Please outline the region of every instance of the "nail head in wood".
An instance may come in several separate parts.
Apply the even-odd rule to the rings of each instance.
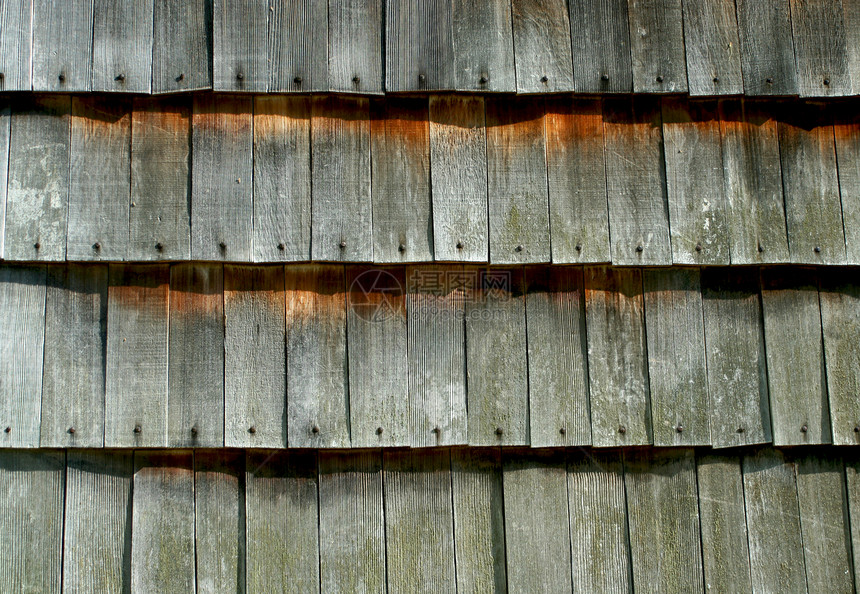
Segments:
[[[301,84],[303,80],[302,77],[298,76],[297,76],[295,77],[294,78],[294,82],[295,84],[299,85]]]
[[[185,79],[183,78],[185,77],[184,73],[180,73],[176,78],[176,82],[180,82]]]
[[[69,427],[68,432],[69,434],[74,435],[76,431],[74,427]]]
[[[161,242],[157,242],[155,246],[156,250],[160,252],[163,251],[164,246],[163,245]]]
[[[142,432],[142,428],[140,424],[136,424],[133,430],[133,431],[135,434],[139,434]]]
[[[125,80],[125,76],[122,72],[115,77],[115,80],[122,82]]]
[[[346,241],[342,240],[339,244],[339,246],[342,250],[343,249],[347,246]]]
[[[197,435],[198,431],[198,429],[196,426],[192,426],[190,430],[191,434],[193,435]]]
[[[609,79],[609,75],[605,73],[601,75],[601,80],[605,82],[607,82]]]
[[[314,434],[318,434],[320,430],[318,426],[314,425],[311,429],[311,432]]]
[[[227,244],[223,241],[222,240],[219,244],[219,246],[222,251],[225,250],[226,250]]]
[[[241,80],[240,81],[244,79],[244,75],[242,72],[238,72],[236,75],[237,80]]]
[[[251,434],[255,434],[257,430],[256,428],[257,427],[253,425],[249,427],[248,432]]]
[[[545,74],[544,76],[542,76],[540,80],[544,83],[548,82],[548,78]]]
[[[99,250],[101,249],[101,245],[100,242],[96,242],[92,246],[94,250]]]
[[[681,433],[684,431],[684,427],[683,426],[679,424],[676,428],[676,432],[680,434]]]
[[[463,249],[464,245],[462,241],[458,241],[456,245],[456,248],[459,249]]]
[[[58,75],[58,79],[60,83],[64,83],[65,81],[65,76],[62,72]]]
[[[485,76],[481,76],[479,80],[480,84],[485,84],[488,82],[488,78]]]
[[[635,249],[635,250],[637,253],[641,253],[643,250],[644,249],[642,245],[637,245]]]
[[[285,244],[282,242],[277,245],[279,251],[284,251],[285,249]]]
[[[807,433],[808,431],[808,426],[805,424],[803,424],[800,429],[801,432],[803,433]]]
[[[821,251],[821,250],[820,246],[815,246],[814,248],[814,252],[816,253],[820,253]]]
[[[354,76],[352,80],[353,83],[355,84],[359,84],[360,82],[360,77],[358,76]]]
[[[627,429],[626,428],[624,425],[620,425],[618,429],[618,433],[624,435],[622,434],[626,434]]]
[[[9,433],[11,432],[11,427],[7,426],[4,430],[4,432],[8,434]]]
[[[382,427],[378,427],[376,430],[376,434],[379,435],[381,435],[383,433],[383,429]]]
[[[41,246],[40,242],[35,242],[33,245],[33,247],[37,250],[39,250]]]
[[[502,428],[501,427],[497,427],[495,430],[495,434],[498,436],[504,435],[503,434],[504,432]]]
[[[401,243],[398,247],[399,252],[403,253],[404,251],[405,253],[406,248],[405,244]]]
[[[663,76],[659,75],[656,78],[656,82],[661,83],[662,83],[664,79]]]
[[[695,251],[700,252],[702,251],[702,247],[701,243],[697,243],[695,247]]]
[[[515,247],[515,251],[517,252],[521,252],[523,251],[523,247],[522,245],[518,245]]]

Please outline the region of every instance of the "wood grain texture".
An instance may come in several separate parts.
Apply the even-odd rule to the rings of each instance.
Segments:
[[[732,264],[783,263],[790,261],[784,205],[777,122],[768,103],[749,100],[736,101],[726,100],[720,102],[720,122],[722,143],[723,165],[728,213]]]
[[[792,95],[798,93],[798,86],[795,67],[795,53],[791,29],[789,0],[736,0],[737,15],[744,85],[744,90],[747,95]]]
[[[401,267],[384,269],[356,266],[346,270],[347,298],[347,341],[349,356],[349,405],[352,445],[356,447],[403,446],[411,444],[411,433],[408,394],[407,324],[405,270]]]
[[[225,265],[224,274],[224,314],[225,326],[224,349],[224,445],[230,447],[287,447],[287,438],[285,312],[284,267],[258,267]]]
[[[493,591],[499,592],[507,590],[505,546],[505,529],[501,458],[500,448],[465,448],[451,450],[452,484],[455,552],[456,557],[457,591],[473,593]]]
[[[618,265],[670,264],[671,260],[666,178],[664,168],[659,102],[653,98],[641,97],[636,99],[613,99],[604,101],[604,127],[607,183],[612,263]]]
[[[198,450],[194,456],[194,471],[195,563],[198,591],[217,592],[245,592],[245,580],[245,457],[243,453],[229,450]]]
[[[860,458],[852,451],[846,453],[843,457],[844,462],[847,491],[847,496],[849,508],[849,519],[853,558],[853,565],[856,569],[860,564],[860,531],[860,515],[857,514],[860,512]]]
[[[567,482],[573,586],[575,592],[598,591],[602,592],[625,593],[632,591],[626,500],[622,462],[619,452],[582,451],[569,453],[567,468]]]
[[[319,456],[320,556],[320,587],[323,592],[340,592],[383,593],[386,586],[385,533],[383,510],[382,456],[379,450],[360,452],[321,452]]]
[[[5,131],[6,141],[0,139],[0,158],[8,154],[8,185],[5,197],[5,241],[1,241],[3,257],[8,260],[34,260],[61,261],[65,259],[68,209],[69,205],[70,147],[70,122],[71,98],[66,96],[37,95],[15,103],[13,116],[0,119],[0,129]],[[4,185],[0,182],[0,196]]]
[[[332,91],[381,94],[384,88],[383,73],[383,0],[328,0],[328,67],[329,87]]]
[[[516,450],[506,451],[503,461],[506,560],[508,567],[507,579],[508,589],[517,592],[562,592],[571,590],[571,537],[568,521],[568,493],[566,459],[562,452],[555,450],[542,451]],[[541,567],[541,571],[535,571],[535,567]]]
[[[728,209],[725,189],[719,118],[716,101],[689,101],[682,99],[663,99],[663,131],[671,241],[674,264],[695,264],[726,265],[730,263],[730,243]]]
[[[68,222],[67,258],[79,260],[125,260],[128,254],[132,103],[130,99],[106,96],[80,96],[72,98],[70,155],[71,163]]]
[[[30,91],[32,84],[31,78],[32,54],[32,0],[6,0],[0,7],[0,72],[3,76],[0,80],[0,91]]]
[[[703,311],[699,268],[669,268],[643,271],[644,298],[651,405],[653,422],[654,444],[660,446],[687,446],[710,445],[709,401]]]
[[[843,24],[846,41],[848,60],[848,68],[852,83],[852,90],[855,95],[860,93],[860,4],[855,0],[843,0]]]
[[[33,91],[85,92],[91,90],[93,46],[93,0],[33,0],[33,48],[32,53]]]
[[[631,47],[628,16],[628,4],[626,0],[597,0],[586,2],[568,2],[571,32],[572,53],[574,76],[574,90],[579,93],[629,93],[633,91],[633,78],[631,58]]]
[[[743,479],[741,468],[741,459],[735,455],[702,455],[696,459],[702,551],[704,569],[705,589],[709,592],[751,592],[748,543],[744,502]]]
[[[0,102],[0,218],[3,222],[0,225],[0,258],[4,258],[5,229],[6,209],[8,170],[10,158],[11,109],[8,101]],[[2,163],[6,163],[5,167]]]
[[[224,445],[224,351],[223,266],[219,264],[177,264],[170,268],[168,400],[168,425],[167,442],[169,447],[220,447]]]
[[[633,72],[633,89],[635,93],[648,92],[676,93],[688,91],[681,0],[628,0],[628,11],[632,68]]]
[[[465,91],[511,92],[517,89],[514,52],[516,45],[512,28],[512,6],[509,0],[451,0],[451,17],[455,72],[453,74],[453,85],[456,90]]]
[[[386,0],[385,13],[385,87],[388,92],[422,91],[429,90],[452,90],[455,85],[455,56],[452,11],[452,0]]]
[[[794,463],[786,462],[781,451],[770,449],[743,457],[743,473],[746,515],[749,540],[750,566],[753,591],[806,592],[805,567]]]
[[[527,365],[527,339],[523,273],[521,268],[505,269],[489,269],[467,268],[470,273],[470,285],[466,295],[466,346],[468,443],[475,446],[512,445],[527,445],[529,441]]]
[[[652,443],[652,425],[646,347],[642,275],[640,269],[630,268],[587,267],[584,274],[585,302],[588,343],[588,364],[591,408],[592,442],[596,447],[643,445]]]
[[[105,393],[105,356],[107,333],[108,266],[99,264],[89,266],[72,264],[62,267],[53,267],[48,270],[45,321],[45,339],[41,405],[41,424],[40,447],[90,447],[99,448],[104,445]]]
[[[311,172],[310,149],[311,138],[310,101],[305,97],[255,96],[254,101],[254,131],[253,160],[254,176],[253,199],[253,260],[257,262],[309,260],[310,256],[311,220]]]
[[[430,146],[427,99],[421,98],[392,98],[374,101],[371,106],[370,135],[371,133],[373,258],[375,262],[384,263],[407,262],[424,262],[433,260],[433,225],[431,209],[430,162]]]
[[[166,265],[130,265],[114,264],[109,270],[105,405],[105,447],[162,447],[167,444],[168,390],[168,303],[169,269]]]
[[[292,452],[259,450],[246,453],[246,532],[251,536],[247,541],[247,591],[254,592],[275,590],[285,592],[320,592],[318,517],[318,481],[316,453],[298,451]]]
[[[526,271],[526,323],[528,338],[528,362],[530,445],[536,447],[589,445],[591,441],[584,290],[582,269],[571,267],[556,268],[544,267],[528,267]]]
[[[0,439],[0,447],[38,447],[41,421],[40,414],[42,392],[46,294],[46,270],[44,266],[5,266],[0,269],[0,336],[4,337],[0,353],[0,425],[3,429]]]
[[[762,269],[762,301],[774,443],[778,446],[830,443],[832,439],[828,405],[817,276],[814,269],[793,268],[789,274],[778,268]]]
[[[434,257],[436,261],[488,262],[488,210],[487,165],[484,98],[477,96],[431,95],[429,101],[431,174]]]
[[[406,292],[409,408],[411,443],[413,447],[467,444],[467,422],[466,364],[465,343],[465,303],[471,276],[459,266],[447,267],[425,265],[406,268]]]
[[[0,580],[10,592],[60,592],[61,586],[63,547],[63,505],[65,486],[65,453],[61,451],[41,451],[35,452],[4,450],[0,452],[0,491],[3,495],[3,504],[0,508],[0,557],[5,561],[0,566]]]
[[[552,262],[557,264],[610,262],[609,224],[605,167],[602,104],[599,100],[560,97],[546,99],[546,152],[550,218]]]
[[[207,89],[212,88],[213,4],[207,0],[159,0],[154,2],[152,62],[152,93],[166,93]]]
[[[350,447],[350,414],[347,353],[347,297],[343,266],[333,265],[302,265],[286,267],[286,275],[287,414],[288,442],[291,447]]]
[[[691,1],[683,1],[684,41],[689,92],[691,96],[704,95],[734,95],[743,94],[743,80],[735,1],[731,0],[713,0]]]
[[[847,264],[860,264],[860,113],[848,103],[837,106],[831,106],[830,113],[833,114],[835,144],[837,157],[838,175],[846,248]],[[858,90],[860,90],[860,81],[857,82]]]
[[[312,136],[311,157],[313,165],[312,176],[312,260],[369,261],[373,260],[371,182],[371,151],[369,105],[367,98],[349,98],[329,96],[314,98],[312,104]]]
[[[852,84],[849,68],[845,29],[844,31],[842,1],[804,0],[791,0],[791,18],[795,55],[798,89],[801,96],[843,96],[852,94]]]
[[[288,1],[277,0],[269,4],[268,33],[268,54],[267,59],[269,75],[268,90],[272,92],[316,92],[328,90],[328,25],[327,0],[310,0]]]
[[[268,3],[257,0],[213,0],[213,88],[218,91],[266,92],[269,78],[269,70],[267,60],[267,50],[269,18],[271,14]]]
[[[544,112],[544,106],[527,98],[505,99],[487,98],[487,154],[489,206],[490,261],[495,264],[507,264],[549,262],[551,257]]]
[[[190,232],[191,156],[191,101],[184,97],[166,99],[135,99],[132,117],[131,172],[131,199],[129,213],[129,237],[128,256],[130,260],[187,260],[191,258]]]
[[[154,0],[138,0],[134,2],[116,2],[112,0],[93,0],[93,39],[92,90],[96,92],[112,91],[116,92],[147,93],[151,92],[152,70]]]
[[[569,16],[567,3],[562,0],[513,0],[511,4],[516,62],[517,86],[517,93],[538,93],[572,91],[574,87]]]
[[[134,474],[133,451],[115,451],[79,450],[67,452],[63,555],[63,590],[71,592],[84,591],[131,592],[132,504],[132,479]]]
[[[192,454],[190,450],[173,450],[166,452],[151,450],[139,450],[134,453],[133,507],[131,555],[131,592],[150,591],[196,592],[195,536],[195,486]]]
[[[385,527],[387,558],[387,585],[390,592],[418,591],[423,592],[452,591],[456,589],[454,527],[450,452],[446,450],[407,451],[385,450],[383,454],[385,513]]]
[[[769,442],[771,438],[764,334],[760,301],[758,271],[754,269],[729,268],[707,268],[702,271],[701,279],[710,407],[711,442],[715,448]]]
[[[625,452],[625,484],[628,500],[628,515],[633,581],[636,591],[685,592],[703,590],[703,572],[700,542],[700,527],[694,454],[692,449],[654,450],[639,452]]]

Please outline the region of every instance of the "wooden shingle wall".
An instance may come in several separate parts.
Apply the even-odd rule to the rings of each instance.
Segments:
[[[292,93],[330,92],[369,94],[457,90],[483,92],[688,93],[692,96],[751,95],[846,96],[860,94],[860,38],[857,34],[858,18],[855,0],[651,0],[493,0],[481,6],[463,0],[298,0],[174,0],[127,2],[120,0],[6,0],[0,8],[0,91],[22,91],[169,93],[206,89],[218,91]]]

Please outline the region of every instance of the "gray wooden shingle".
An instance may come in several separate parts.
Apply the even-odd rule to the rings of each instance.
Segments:
[[[853,450],[849,450],[843,457],[844,462],[849,510],[850,535],[852,544],[853,562],[855,569],[860,565],[860,525],[858,512],[860,512],[860,459]],[[855,587],[857,579],[855,574]]]
[[[268,53],[267,60],[269,72],[268,87],[269,92],[316,92],[328,90],[328,27],[327,0],[308,0],[290,1],[277,0],[267,3],[269,12],[268,27]]]
[[[93,0],[93,40],[92,91],[97,92],[110,91],[140,93],[147,93],[151,91],[152,72],[154,0],[137,0],[133,2],[117,2],[113,0]]]
[[[383,79],[383,0],[328,0],[328,70],[329,86],[332,91],[381,94],[385,86]]]
[[[453,87],[460,91],[476,91],[509,92],[519,90],[516,80],[514,52],[516,45],[512,28],[512,5],[510,0],[450,0],[454,66]]]
[[[3,75],[0,79],[0,91],[30,91],[32,84],[32,66],[33,0],[5,0],[0,6],[0,71]]]
[[[846,35],[843,24],[843,13],[842,0],[791,0],[791,19],[799,95],[804,96],[843,96],[852,94],[852,81],[849,71]]]
[[[689,92],[691,96],[702,95],[735,95],[744,93],[735,0],[685,0],[683,4],[684,34]]]
[[[270,12],[268,2],[257,0],[213,0],[213,88],[218,91],[266,92],[269,78],[269,70],[267,61],[268,31]]]
[[[569,2],[573,66],[574,74],[574,90],[579,93],[630,93],[633,89],[633,81],[627,0],[595,0],[586,2]]]
[[[210,49],[213,45],[213,4],[208,0],[159,0],[154,2],[152,62],[152,93],[164,93],[208,89],[212,87],[212,71],[213,57]]]
[[[855,95],[860,93],[860,4],[855,0],[843,0],[843,24],[846,40],[848,59],[848,68],[852,83],[852,90]]]
[[[633,76],[633,89],[635,93],[648,92],[673,93],[688,91],[681,0],[628,0],[628,16],[630,25],[630,41]]]
[[[737,14],[744,84],[744,90],[747,95],[792,95],[799,92],[795,70],[795,54],[791,28],[789,0],[736,0]]]
[[[512,0],[511,9],[513,16],[514,46],[516,58],[517,93],[538,93],[572,91],[574,87],[568,4],[563,0]]]
[[[5,228],[8,172],[10,143],[11,121],[11,109],[7,100],[0,103],[0,258],[4,258]]]
[[[860,264],[860,113],[850,102],[832,108],[831,112],[834,116],[834,132],[838,169],[838,179],[842,210],[842,216],[845,236],[847,264]],[[860,89],[860,81],[857,88]]]
[[[449,90],[455,87],[455,58],[453,38],[452,0],[386,0],[385,13],[385,91],[394,92],[436,90]]]
[[[33,91],[79,92],[91,90],[93,46],[93,0],[33,0]]]

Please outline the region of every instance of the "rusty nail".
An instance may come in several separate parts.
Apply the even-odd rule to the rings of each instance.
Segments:
[[[618,433],[623,434],[621,435],[626,434],[627,429],[626,428],[624,425],[620,425],[618,429]]]
[[[827,78],[826,77],[823,81],[824,86],[825,85],[829,85],[830,84],[830,80]]]
[[[695,251],[700,252],[702,251],[702,247],[701,243],[697,243],[695,247]]]
[[[773,78],[771,77],[767,77],[766,79],[766,83],[769,84],[773,84]]]
[[[11,427],[7,426],[4,431],[7,434],[11,432]]]
[[[115,77],[115,81],[116,80],[121,82],[125,80],[125,76],[122,72]]]
[[[136,424],[133,430],[134,433],[136,434],[140,434],[142,430],[142,428],[140,424]]]
[[[759,253],[762,253],[764,250],[764,248],[761,243],[758,243],[757,249]]]
[[[65,80],[65,75],[62,73],[61,72],[58,76],[58,79],[62,84]]]
[[[814,248],[814,252],[816,253],[820,253],[821,251],[821,250],[820,246],[815,246]]]
[[[383,429],[382,427],[378,427],[376,430],[376,434],[379,435],[381,435],[383,433]]]
[[[601,75],[601,80],[604,81],[604,82],[609,80],[609,75],[605,73]]]
[[[248,432],[251,434],[255,434],[257,430],[256,428],[257,427],[253,425],[249,427]]]
[[[582,245],[578,243],[575,246],[576,251],[581,251],[582,249]]]
[[[345,240],[342,240],[339,245],[340,248],[342,249],[346,247],[346,245],[347,245]]]
[[[40,242],[35,242],[33,246],[36,250],[39,250],[41,246]]]
[[[294,78],[294,82],[295,84],[299,85],[301,84],[303,80],[302,77],[298,76],[297,76],[295,77]]]
[[[311,429],[312,433],[314,434],[318,434],[320,430],[318,426],[314,425]]]
[[[401,243],[400,245],[399,243],[398,249],[401,253],[404,252],[405,252],[406,248],[405,244]]]
[[[190,430],[192,434],[193,435],[197,435],[198,431],[198,429],[196,426],[192,426]]]
[[[504,432],[502,428],[501,427],[497,427],[495,430],[495,434],[498,436],[504,435],[503,434]]]
[[[74,427],[70,427],[68,430],[68,433],[74,435],[76,430],[75,429]]]
[[[740,427],[736,430],[738,434],[744,433],[744,429],[743,427]]]
[[[100,250],[101,249],[101,245],[100,242],[95,242],[92,247],[96,250]]]
[[[352,82],[356,84],[359,84],[360,82],[360,77],[356,75],[356,76],[353,77]]]
[[[457,249],[463,249],[464,245],[462,241],[458,241],[456,245]]]
[[[636,246],[635,251],[641,253],[643,250],[644,249],[642,245],[641,244]]]
[[[559,430],[559,432],[561,435],[565,435],[566,433],[566,429],[563,427],[562,426]]]
[[[282,242],[277,245],[279,251],[284,251],[285,249],[285,244]]]
[[[680,424],[676,427],[676,431],[677,433],[681,433],[684,431],[684,427]]]
[[[800,429],[801,432],[803,433],[807,433],[808,431],[808,426],[805,424],[803,424]]]
[[[664,80],[662,75],[658,75],[656,78],[656,82],[660,83],[664,82],[662,81]]]
[[[163,251],[163,245],[161,242],[157,242],[159,243],[156,243],[155,247],[157,251]]]
[[[225,242],[223,241],[222,240],[219,244],[219,246],[222,251],[226,249],[227,246]]]
[[[241,72],[239,72],[236,74],[236,78],[239,80],[243,80],[244,76],[245,75]]]
[[[480,84],[486,84],[488,81],[487,77],[485,76],[481,76],[479,80]]]
[[[184,80],[184,73],[180,73],[176,78],[176,82],[180,82],[180,81]]]
[[[543,75],[540,80],[544,83],[548,82],[548,77],[545,75]]]
[[[424,83],[426,80],[426,76],[423,74],[419,74],[418,77],[418,79],[420,83]]]
[[[523,247],[522,245],[518,245],[515,247],[515,251],[518,252],[519,252],[523,251]]]
[[[721,81],[720,80],[718,77],[714,77],[713,80],[714,83],[717,84]]]

